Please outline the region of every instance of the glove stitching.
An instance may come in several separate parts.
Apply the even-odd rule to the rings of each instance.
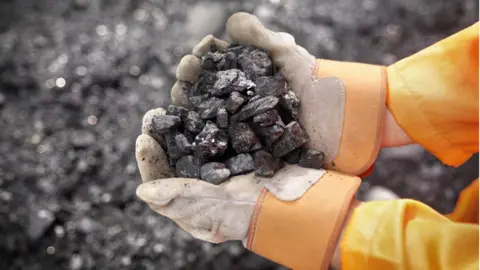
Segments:
[[[259,198],[253,214],[253,219],[250,224],[247,246],[248,249],[252,250],[253,246],[255,242],[256,231],[259,214],[263,205],[264,200],[267,194],[267,189],[263,189],[261,194]]]

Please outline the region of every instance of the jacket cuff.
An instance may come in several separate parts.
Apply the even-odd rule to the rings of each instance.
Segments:
[[[296,270],[327,269],[332,259],[335,248],[352,200],[360,184],[360,178],[331,171],[327,171],[316,184],[311,187],[299,200],[286,202],[278,200],[266,190],[263,191],[257,202],[250,226],[246,248],[275,262]]]
[[[409,136],[412,140],[421,145],[445,164],[452,166],[459,166],[471,157],[472,154],[464,151],[459,147],[451,143],[434,124],[428,118],[429,113],[425,111],[425,107],[430,104],[424,105],[421,104],[424,97],[411,91],[405,82],[402,76],[402,70],[405,69],[403,61],[388,67],[388,81],[389,85],[387,99],[387,104],[396,121]],[[443,97],[436,97],[432,95],[431,100]],[[448,102],[444,105],[448,107]],[[443,98],[448,100],[448,97]],[[441,115],[436,116],[441,118]]]

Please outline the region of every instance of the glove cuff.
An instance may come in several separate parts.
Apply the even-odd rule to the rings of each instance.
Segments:
[[[330,169],[354,175],[361,175],[369,170],[377,157],[380,147],[386,108],[386,96],[387,86],[386,67],[382,66],[357,63],[335,61],[323,59],[317,59],[313,73],[316,78],[337,77],[343,81],[345,88],[345,106],[342,133],[337,153],[333,161],[326,164],[328,169]]]
[[[332,259],[335,248],[352,200],[360,184],[360,178],[341,174],[337,172],[327,171],[316,184],[312,186],[306,194],[296,201],[287,202],[279,200],[265,189],[257,201],[250,225],[246,247],[250,250],[271,260],[290,268],[298,270],[307,269],[327,269]]]

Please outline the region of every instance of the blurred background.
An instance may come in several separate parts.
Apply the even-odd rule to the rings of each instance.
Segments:
[[[253,12],[270,28],[291,33],[301,45],[318,57],[340,60],[349,60],[388,65],[478,21],[478,0],[333,0],[311,1],[278,0],[262,1],[94,0],[1,0],[0,7],[0,269],[219,269],[284,269],[245,250],[239,243],[212,245],[195,240],[168,220],[156,214],[135,198],[135,188],[140,182],[134,155],[134,140],[139,133],[142,115],[151,108],[167,105],[177,63],[204,35],[212,33],[226,39],[224,26],[228,16],[237,11]],[[383,150],[372,175],[364,181],[358,196],[362,198],[394,193],[398,196],[422,200],[444,214],[453,209],[460,190],[478,176],[478,155],[459,169],[446,167],[418,146]]]

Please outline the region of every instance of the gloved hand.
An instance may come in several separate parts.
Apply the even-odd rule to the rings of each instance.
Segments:
[[[174,178],[166,157],[159,143],[162,138],[156,138],[151,126],[152,116],[165,113],[163,107],[146,112],[143,120],[142,131],[136,142],[136,157],[143,183],[137,190],[137,196],[150,205],[153,210],[175,221],[178,225],[196,238],[210,242],[217,243],[229,240],[239,240],[249,249],[272,260],[290,267],[299,267],[304,269],[323,268],[329,264],[352,199],[359,184],[359,179],[330,171],[310,169],[289,165],[277,172],[273,178],[259,178],[252,174],[236,176],[217,186],[196,179]],[[301,107],[322,106],[322,112],[339,121],[325,122],[326,126],[321,126],[319,121],[310,120],[323,116],[313,114],[313,110],[302,110],[301,121],[305,128],[314,134],[309,137],[324,136],[333,130],[341,133],[341,124],[342,112],[336,108],[344,108],[344,87],[339,79],[329,78],[318,80],[311,79],[311,70],[304,75],[289,73],[289,65],[282,65],[282,61],[275,60],[303,103]],[[197,81],[201,70],[199,58],[209,50],[211,44],[215,43],[218,49],[226,48],[228,43],[207,35],[193,50],[193,54],[183,57],[177,70],[177,81],[172,89],[172,104],[191,108],[187,96],[187,84]],[[283,54],[273,54],[274,59],[284,59],[285,55],[295,56],[291,68],[306,70],[311,67],[314,59],[284,34],[279,34],[276,45]],[[318,97],[330,99],[330,103],[319,99],[313,104],[305,92],[313,85],[318,88]],[[243,32],[242,28],[235,29],[231,26],[233,22],[242,18],[243,14],[236,14],[229,20],[228,29],[233,38],[237,37],[233,32]],[[324,145],[321,140],[315,139],[313,146]],[[298,57],[291,51],[293,47],[303,56]]]
[[[327,168],[353,175],[360,175],[366,172],[373,164],[378,154],[382,140],[383,129],[386,113],[386,88],[385,68],[381,66],[333,61],[324,59],[317,59],[295,43],[295,39],[290,34],[274,32],[265,28],[255,16],[247,13],[236,13],[227,21],[227,31],[232,40],[240,44],[253,45],[267,50],[282,74],[287,79],[300,101],[300,121],[311,138],[308,147],[325,153],[325,159]]]
[[[161,146],[153,137],[151,130],[151,121],[153,116],[166,113],[163,108],[157,108],[146,113],[143,120],[142,133],[136,140],[136,157],[143,184],[138,187],[137,192],[138,197],[150,205],[153,210],[173,220],[181,227],[196,238],[213,243],[217,243],[229,240],[240,240],[246,243],[248,230],[257,199],[264,188],[268,189],[274,196],[283,201],[293,201],[299,198],[324,175],[325,170],[317,170],[288,165],[280,170],[271,178],[264,178],[256,177],[253,173],[233,177],[219,185],[214,185],[197,179],[173,178],[174,174],[168,164],[168,160]]]
[[[165,178],[173,175],[164,152],[156,140],[148,134],[148,124],[143,126],[147,132],[138,137],[136,143],[136,157],[143,182],[137,189],[137,196],[144,201],[156,212],[171,219],[195,238],[213,243],[218,243],[230,240],[240,240],[246,248],[273,261],[294,269],[326,269],[333,259],[339,264],[338,240],[348,214],[351,210],[351,204],[355,204],[354,195],[360,184],[360,179],[330,171],[309,169],[293,165],[288,165],[279,171],[271,178],[256,177],[254,173],[232,177],[218,186],[197,179],[175,178]],[[162,113],[164,109],[155,109],[146,114],[146,118],[155,113]]]

